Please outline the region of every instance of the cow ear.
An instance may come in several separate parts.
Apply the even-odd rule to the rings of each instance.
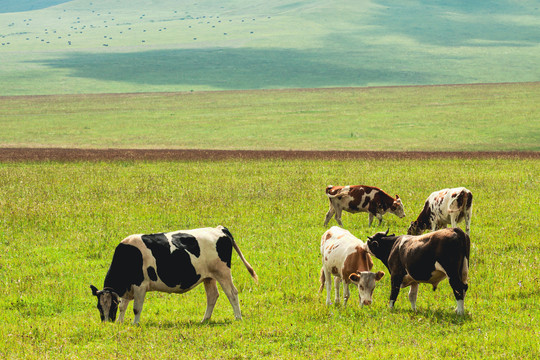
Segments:
[[[357,283],[360,281],[360,278],[359,274],[355,273],[353,273],[349,275],[349,278],[352,282]]]
[[[111,293],[113,297],[113,302],[116,304],[118,304],[120,300],[120,299],[119,295],[115,292],[111,292]]]
[[[378,272],[377,273],[375,278],[377,282],[378,281],[386,274],[382,271],[380,271]]]
[[[401,199],[400,198],[398,194],[395,195],[396,199],[397,200]]]
[[[99,295],[98,289],[95,286],[91,285],[90,286],[90,287],[92,291],[92,295],[97,296]]]

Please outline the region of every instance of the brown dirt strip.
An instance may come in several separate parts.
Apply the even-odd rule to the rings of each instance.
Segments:
[[[478,152],[433,152],[411,151],[315,151],[285,150],[226,150],[182,149],[88,149],[66,148],[0,148],[0,162],[26,162],[59,161],[63,162],[76,161],[187,161],[210,160],[229,160],[242,159],[246,160],[275,159],[291,160],[295,159],[316,160],[393,159],[426,159],[449,158],[474,159],[499,158],[534,159],[540,158],[540,152],[503,151],[499,152],[482,151]]]

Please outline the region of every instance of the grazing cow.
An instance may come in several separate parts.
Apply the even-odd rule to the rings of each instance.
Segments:
[[[324,226],[326,227],[331,218],[335,215],[335,219],[340,226],[343,226],[341,219],[342,210],[352,213],[365,212],[369,213],[369,225],[370,227],[375,216],[381,225],[382,217],[385,213],[389,212],[401,218],[405,216],[403,204],[397,194],[395,199],[377,187],[361,185],[345,186],[335,186],[329,185],[326,189],[326,195],[328,196],[330,204],[329,210],[326,215]]]
[[[98,307],[102,321],[115,321],[117,309],[121,309],[118,321],[122,323],[129,301],[134,300],[134,324],[139,323],[146,291],[158,291],[170,293],[184,293],[204,282],[207,300],[207,307],[202,322],[210,319],[219,294],[216,281],[220,283],[232,306],[236,320],[241,318],[238,296],[238,292],[233,283],[231,273],[231,263],[232,249],[235,249],[252,277],[257,281],[256,273],[244,257],[228,229],[222,226],[214,228],[205,228],[147,235],[132,235],[126,238],[116,247],[112,261],[104,281],[104,289],[99,291],[91,284],[92,294],[98,298]]]
[[[377,273],[369,272],[373,266],[371,257],[365,248],[365,244],[354,236],[348,231],[336,226],[334,226],[323,234],[321,241],[321,251],[323,266],[322,266],[320,279],[321,285],[319,291],[320,293],[326,284],[327,294],[326,304],[330,306],[332,274],[335,278],[335,302],[339,304],[339,291],[342,280],[344,284],[343,294],[345,307],[350,295],[349,286],[352,283],[358,287],[361,306],[366,305],[370,305],[372,301],[372,294],[377,281],[383,277],[384,272],[380,271]]]
[[[439,229],[444,228],[450,223],[452,227],[456,227],[458,223],[464,220],[466,225],[466,233],[470,235],[470,225],[472,213],[472,203],[473,197],[471,192],[463,187],[458,188],[445,189],[434,192],[427,198],[423,209],[416,221],[412,221],[407,233],[408,235],[419,235],[429,228],[432,231]]]
[[[470,251],[470,237],[459,228],[446,228],[419,236],[406,235],[398,236],[388,235],[388,229],[386,233],[380,232],[368,238],[367,245],[369,252],[382,261],[389,271],[391,278],[391,290],[389,306],[393,307],[401,287],[411,286],[409,293],[409,299],[414,312],[416,309],[416,301],[419,283],[431,283],[434,291],[437,287],[438,283],[448,277],[457,303],[456,311],[458,315],[464,315],[464,300],[467,289],[469,259]]]

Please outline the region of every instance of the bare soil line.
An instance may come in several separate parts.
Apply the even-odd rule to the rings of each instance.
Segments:
[[[371,160],[386,159],[416,159],[420,160],[444,158],[475,159],[498,158],[533,159],[540,159],[540,152],[523,152],[519,151],[501,152],[482,151],[478,152],[433,152],[411,151],[317,151],[283,150],[231,150],[177,149],[88,149],[66,148],[0,148],[0,162],[32,162],[55,161],[65,162],[78,161],[187,161],[214,160],[250,160],[273,159],[292,160],[296,159],[311,160],[346,160],[367,159]]]

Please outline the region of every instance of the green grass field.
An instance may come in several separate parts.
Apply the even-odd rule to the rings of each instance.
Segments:
[[[0,97],[0,146],[111,148],[171,148],[345,150],[492,151],[515,150],[540,151],[540,83],[460,86],[326,89],[310,90],[174,93],[167,94],[77,95],[32,97]]]
[[[276,160],[208,162],[0,163],[0,240],[3,250],[0,256],[0,357],[4,359],[29,358],[205,358],[386,358],[408,356],[419,358],[539,358],[539,295],[540,248],[537,239],[539,212],[538,203],[540,168],[537,160],[474,160],[450,159],[415,161],[282,161]],[[343,214],[344,225],[361,239],[385,228],[401,234],[420,211],[425,198],[433,190],[449,186],[464,185],[475,195],[471,235],[470,287],[465,301],[466,317],[460,318],[453,313],[455,303],[447,280],[434,293],[429,286],[420,286],[417,314],[410,311],[406,289],[400,293],[394,312],[385,307],[389,294],[389,275],[378,259],[373,268],[387,273],[375,290],[373,306],[360,309],[355,289],[347,309],[324,306],[325,294],[317,294],[320,264],[319,245],[327,203],[323,190],[328,183],[339,184],[358,183],[375,184],[403,199],[407,216],[403,220],[387,214],[382,227],[367,228],[367,214]],[[128,234],[221,225],[229,226],[243,252],[259,274],[260,284],[256,286],[237,257],[233,254],[233,275],[239,291],[244,321],[234,322],[231,307],[222,293],[210,324],[199,325],[206,305],[202,286],[184,295],[148,294],[139,327],[126,324],[101,324],[89,284],[101,286],[116,244]],[[127,318],[133,319],[130,306]]]
[[[540,248],[537,237],[540,214],[540,160],[471,157],[422,160],[280,160],[60,162],[0,162],[0,329],[0,359],[115,359],[368,358],[452,358],[539,359]],[[466,2],[386,1],[226,1],[73,0],[20,0],[0,4],[0,147],[354,150],[485,151],[540,151],[539,103],[540,13],[538,2],[496,1],[486,5]],[[347,308],[325,306],[325,294],[317,294],[320,265],[319,245],[328,204],[323,189],[329,184],[372,184],[402,198],[407,217],[386,216],[382,227],[367,228],[368,214],[343,214],[344,226],[362,240],[380,230],[404,233],[432,190],[463,185],[474,193],[469,281],[464,318],[454,315],[455,301],[447,280],[434,293],[429,286],[420,286],[416,313],[411,312],[406,289],[401,292],[393,312],[387,308],[390,286],[388,270],[376,259],[374,269],[387,272],[374,292],[374,305],[360,309],[354,289]],[[148,293],[139,326],[133,326],[130,306],[125,324],[101,324],[89,284],[101,287],[116,245],[127,235],[226,225],[261,279],[256,286],[237,256],[233,254],[233,274],[245,320],[235,322],[232,309],[222,291],[210,324],[200,324],[207,303],[202,286],[184,295]],[[494,84],[423,87],[357,87],[373,85],[480,83]],[[310,88],[315,86],[334,89],[223,91],[216,90]]]
[[[252,1],[238,0],[222,3],[208,0],[193,2],[173,0],[146,1],[134,0],[13,1],[6,0],[0,8],[0,95],[107,93],[286,88],[513,82],[540,81],[540,44],[540,9],[538,1],[517,2],[508,0],[477,4],[462,1],[449,3],[428,1],[344,1],[300,0]]]

